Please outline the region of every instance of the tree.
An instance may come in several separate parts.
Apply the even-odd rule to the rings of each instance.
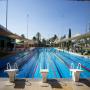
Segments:
[[[56,34],[48,40],[51,42],[53,42],[58,38]]]
[[[43,37],[42,42],[43,43],[41,44],[46,45],[46,41]]]
[[[69,28],[68,38],[69,40],[67,44],[67,49],[69,50],[71,46],[71,39],[70,41],[71,37],[71,29]]]
[[[56,34],[55,34],[53,38],[54,41],[58,38]]]
[[[68,38],[71,38],[71,29],[69,27],[69,31]]]
[[[38,45],[41,41],[41,34],[38,32],[37,31],[36,38],[38,42]]]
[[[66,35],[63,36],[62,35],[60,39],[62,40],[66,38]]]
[[[23,34],[20,35],[22,36],[20,37],[25,38],[25,35]]]
[[[36,41],[36,37],[34,35],[33,40],[34,41]]]

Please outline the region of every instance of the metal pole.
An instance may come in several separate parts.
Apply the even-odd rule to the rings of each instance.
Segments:
[[[90,32],[90,22],[89,25],[88,30],[89,28],[88,32]]]
[[[7,26],[8,14],[8,0],[6,2],[6,29],[7,31]]]
[[[7,24],[8,12],[8,0],[6,0],[6,31],[7,29]],[[0,0],[0,1],[4,1],[5,0]]]
[[[27,40],[28,38],[28,26],[29,18],[29,14],[27,14]]]
[[[28,38],[28,26],[29,18],[29,14],[27,14],[27,44],[28,46],[26,47],[29,47]]]

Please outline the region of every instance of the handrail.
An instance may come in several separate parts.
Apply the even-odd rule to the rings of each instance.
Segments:
[[[77,69],[81,69],[81,63],[78,63]]]
[[[10,63],[7,63],[7,70],[10,69],[11,69],[11,67]]]
[[[14,69],[18,69],[18,66],[16,62],[14,65]]]
[[[74,69],[74,63],[71,63],[71,69]]]

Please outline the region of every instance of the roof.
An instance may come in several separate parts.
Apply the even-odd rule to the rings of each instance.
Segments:
[[[61,40],[60,42],[63,42],[71,40],[78,40],[88,38],[90,38],[90,32],[86,33],[85,34],[74,37],[66,39]]]
[[[24,39],[22,37],[18,35],[13,33],[7,29],[6,31],[6,28],[4,26],[0,25],[0,35],[3,36],[8,37],[14,39]]]
[[[29,44],[33,44],[36,43],[32,40],[25,38],[22,37],[18,35],[13,33],[9,30],[7,29],[6,31],[6,28],[4,26],[0,25],[0,35],[2,36],[9,37],[9,38],[22,40],[27,43],[28,42]]]

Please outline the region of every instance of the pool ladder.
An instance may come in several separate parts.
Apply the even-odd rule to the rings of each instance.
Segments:
[[[7,70],[10,69],[11,69],[11,67],[10,63],[7,63]]]
[[[82,70],[81,69],[81,63],[78,63],[77,68],[78,69]],[[71,63],[71,67],[69,68],[74,69],[74,63]]]
[[[82,68],[81,67],[81,63],[78,63],[77,67],[76,68],[81,70]],[[71,64],[70,68],[73,69],[75,68],[74,63],[71,63]],[[72,72],[70,72],[70,75],[72,75]]]
[[[7,63],[7,70],[10,69],[11,69],[11,67],[10,63]],[[14,69],[18,69],[17,63],[14,64]]]
[[[81,69],[79,70],[83,69],[81,67],[81,63],[78,63],[77,69]]]
[[[70,68],[73,69],[74,69],[74,63],[71,63],[71,64]]]

